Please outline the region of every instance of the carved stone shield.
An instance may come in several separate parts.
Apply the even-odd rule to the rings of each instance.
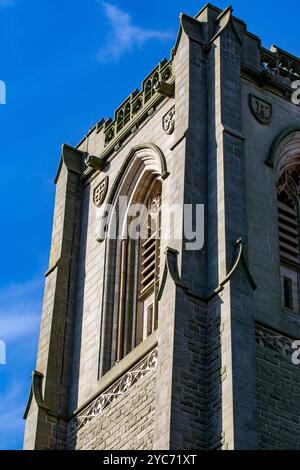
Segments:
[[[170,109],[170,110],[163,118],[163,129],[167,135],[169,135],[173,133],[175,128],[175,107],[174,107]]]
[[[103,203],[105,199],[107,193],[108,187],[109,178],[107,177],[105,177],[98,185],[94,190],[93,195],[93,201],[96,207],[100,207]]]
[[[272,104],[252,94],[249,95],[250,106],[251,110],[257,121],[264,125],[268,124],[271,122],[272,118]]]

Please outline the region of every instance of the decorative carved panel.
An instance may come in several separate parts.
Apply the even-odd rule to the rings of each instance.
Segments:
[[[256,342],[259,346],[269,348],[285,356],[290,356],[294,352],[293,345],[294,339],[281,335],[273,331],[260,327],[256,328]]]
[[[90,421],[101,414],[103,410],[113,403],[116,400],[121,397],[137,382],[149,372],[155,369],[157,365],[157,348],[156,348],[129,371],[125,373],[122,377],[91,403],[87,408],[76,416],[70,423],[70,430],[71,436],[86,425]]]

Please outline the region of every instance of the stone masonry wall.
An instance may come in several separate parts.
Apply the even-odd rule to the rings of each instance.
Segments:
[[[214,299],[210,304],[208,308],[207,321],[207,394],[208,398],[207,409],[208,421],[207,434],[207,450],[219,450],[224,443],[222,434],[223,430],[222,415],[222,385],[221,346],[221,330],[220,311],[219,300]]]
[[[162,129],[162,118],[174,105],[174,100],[170,99],[164,103],[141,129],[118,151],[105,170],[97,176],[84,188],[83,197],[81,247],[79,256],[77,297],[73,346],[72,381],[69,409],[71,413],[96,393],[99,387],[99,372],[101,364],[99,364],[99,352],[101,340],[101,329],[103,306],[105,300],[104,291],[105,242],[101,243],[97,240],[97,230],[99,226],[99,211],[93,202],[93,191],[105,176],[109,176],[109,186],[108,191],[110,191],[119,173],[122,164],[133,147],[147,142],[151,142],[158,146],[164,153],[171,176],[163,182],[163,197],[166,202],[172,204],[181,189],[180,183],[183,171],[182,154],[171,151],[174,135],[167,136]],[[99,133],[89,139],[89,152],[98,156],[100,144],[97,140]],[[163,238],[162,246],[166,243]]]
[[[278,238],[276,172],[265,163],[269,155],[270,148],[275,139],[283,130],[299,126],[300,118],[300,108],[289,101],[275,95],[251,83],[243,81],[242,85],[243,131],[245,139],[245,157],[247,181],[248,244],[249,268],[258,287],[254,294],[255,306],[255,315],[257,320],[279,331],[283,331],[283,325],[287,328],[295,329],[294,335],[298,335],[295,325],[299,324],[299,318],[290,318],[281,308],[280,281],[280,264]],[[249,104],[249,97],[250,93],[272,104],[273,114],[272,121],[268,126],[264,126],[257,121],[251,111]]]
[[[69,449],[83,450],[103,450],[107,449],[114,450],[151,450],[153,445],[153,434],[155,406],[155,396],[156,372],[155,370],[148,373],[143,377],[121,397],[116,400],[98,415],[88,422],[85,426],[78,430],[77,435],[74,439],[69,439],[68,446]]]
[[[265,330],[259,330],[257,346],[257,390],[259,422],[259,447],[263,450],[300,450],[300,407],[299,403],[300,389],[300,367],[293,364],[291,356],[291,340],[278,335],[277,333]]]

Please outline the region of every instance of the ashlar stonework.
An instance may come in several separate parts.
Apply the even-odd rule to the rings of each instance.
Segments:
[[[56,180],[56,196],[49,268],[46,276],[38,355],[26,412],[25,449],[177,449],[183,450],[300,449],[300,366],[293,363],[290,351],[300,336],[299,285],[299,232],[300,106],[292,102],[293,82],[300,78],[300,59],[276,47],[264,49],[259,38],[247,30],[247,24],[234,16],[231,6],[223,11],[208,3],[195,17],[181,14],[179,33],[169,60],[164,59],[116,111],[112,120],[101,119],[76,148],[63,144]],[[187,250],[184,238],[169,240],[166,216],[152,211],[152,222],[159,237],[146,236],[140,245],[127,238],[118,204],[121,197],[128,197],[132,203],[156,204],[156,208],[175,205],[180,208],[171,226],[183,231],[183,204],[203,204],[205,208],[205,243],[202,251]],[[105,236],[113,227],[113,218],[104,212],[109,205],[116,210],[116,226],[123,230],[116,239]]]

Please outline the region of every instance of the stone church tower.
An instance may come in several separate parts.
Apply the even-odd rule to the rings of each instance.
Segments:
[[[115,112],[113,120],[101,120],[76,148],[64,144],[55,183],[57,188],[49,269],[47,273],[37,362],[26,412],[25,449],[300,449],[300,368],[296,342],[300,335],[299,287],[300,260],[299,241],[300,108],[292,99],[294,82],[300,78],[300,60],[277,47],[265,50],[258,37],[248,31],[245,23],[233,16],[231,6],[222,11],[208,3],[194,18],[182,13],[180,17],[180,30],[169,60],[163,60]],[[204,249],[188,249],[184,223],[184,205],[204,205]],[[131,239],[125,229],[132,214],[123,211],[119,201],[127,198],[130,207],[136,203],[155,208],[143,219],[148,228],[151,217],[154,229],[139,240]],[[167,208],[172,206],[178,208],[171,218]]]

